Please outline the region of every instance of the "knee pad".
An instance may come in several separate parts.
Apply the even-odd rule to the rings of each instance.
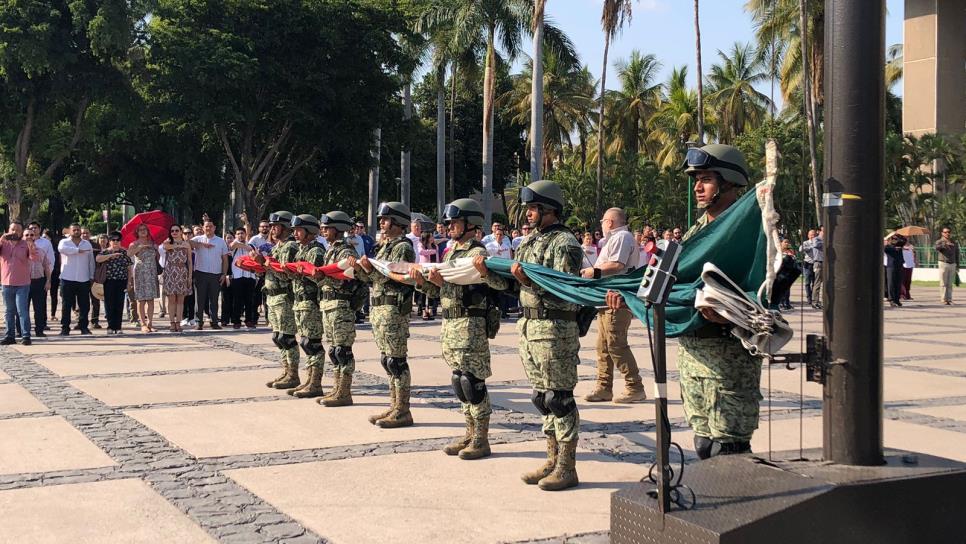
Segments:
[[[397,378],[401,377],[404,373],[409,371],[409,366],[406,357],[387,357],[387,364],[390,375]]]
[[[299,344],[294,335],[283,334],[280,338],[279,343],[281,349],[288,349],[297,348]]]
[[[351,346],[336,346],[334,353],[339,365],[346,365],[355,358]]]
[[[390,369],[388,365],[388,357],[384,355],[382,355],[380,361],[381,365],[385,371],[386,373],[391,375],[391,373]]]
[[[469,403],[475,405],[481,403],[486,397],[487,392],[486,387],[485,380],[476,378],[472,373],[466,372],[461,375],[460,382],[461,388]]]
[[[750,442],[732,442],[730,443],[720,443],[719,454],[722,455],[729,455],[747,453],[751,452]]]
[[[552,390],[546,392],[545,399],[546,407],[557,417],[564,417],[570,414],[576,410],[576,404],[572,390]]]
[[[306,338],[304,337],[300,339],[299,343],[306,355],[313,356],[323,352],[324,348],[321,339]]]
[[[272,335],[272,342],[280,349],[285,349],[283,345],[282,344],[282,334],[279,332],[273,332]]]
[[[463,390],[461,383],[461,379],[462,375],[461,371],[457,370],[452,371],[451,381],[452,387],[455,394],[460,401],[464,403],[468,403],[469,401]]]
[[[336,366],[340,366],[335,352],[335,346],[330,346],[327,351],[327,353],[329,357],[331,363]]]
[[[695,434],[693,439],[695,450],[699,458],[703,460],[712,457],[712,450],[716,443],[709,438]]]
[[[531,401],[541,415],[546,416],[551,414],[551,411],[547,408],[546,404],[545,399],[546,392],[534,390],[532,394]]]

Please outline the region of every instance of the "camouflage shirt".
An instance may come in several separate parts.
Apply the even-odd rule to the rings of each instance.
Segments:
[[[580,244],[572,233],[559,223],[544,230],[530,235],[518,246],[515,257],[519,262],[538,264],[562,272],[574,275],[579,274],[584,254]],[[520,285],[520,302],[523,307],[544,307],[548,309],[567,311],[576,311],[580,308],[574,304],[566,302],[547,291],[533,282],[529,287]]]
[[[319,295],[319,287],[313,279],[307,276],[297,275],[292,281],[292,285],[296,303],[306,301],[318,303]],[[309,263],[315,266],[322,266],[324,255],[324,248],[316,242],[313,241],[307,244],[300,245],[295,260]]]
[[[389,262],[405,262],[414,263],[416,259],[415,251],[409,240],[404,236],[391,239],[383,239],[376,248],[375,258],[381,260]],[[395,295],[405,298],[410,297],[413,290],[412,286],[396,282],[377,272],[366,274],[361,279],[372,284],[371,294],[373,298],[382,296]]]
[[[274,244],[270,253],[270,256],[278,261],[283,265],[295,261],[299,248],[298,244],[294,239],[290,238],[283,242]],[[268,267],[266,267],[264,290],[268,293],[282,294],[276,291],[291,291],[291,280],[288,274],[275,272]]]
[[[329,265],[334,264],[348,257],[358,257],[354,247],[343,239],[340,239],[330,244],[328,249],[325,253],[323,259],[323,265]],[[352,292],[352,282],[347,280],[339,280],[328,276],[324,276],[317,280],[321,292],[332,292],[349,296]],[[330,309],[339,306],[339,300],[322,301],[322,309]]]
[[[441,307],[445,309],[462,307],[471,308],[486,308],[486,301],[484,297],[475,304],[464,305],[464,293],[473,286],[458,285],[444,281],[443,286],[439,287],[431,282],[427,281],[417,289],[426,294],[431,298],[440,298]],[[457,243],[444,255],[443,262],[449,262],[459,258],[464,258],[489,255],[485,247],[472,241]],[[494,289],[501,290],[506,289],[508,284],[506,279],[494,273],[489,273],[484,280],[485,284]]]

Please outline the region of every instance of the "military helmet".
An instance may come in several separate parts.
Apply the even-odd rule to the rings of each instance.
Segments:
[[[339,232],[344,232],[352,228],[354,224],[351,217],[343,211],[331,211],[321,216],[320,221],[322,227],[330,227],[334,228]]]
[[[726,180],[737,186],[748,186],[748,167],[742,152],[733,146],[721,144],[710,144],[699,148],[692,148],[687,151],[686,160],[686,173],[691,174],[703,170],[708,170],[718,172]]]
[[[482,227],[484,222],[484,214],[480,204],[474,200],[469,198],[462,198],[454,201],[443,208],[442,221],[447,226],[451,220],[461,218],[465,219],[468,225],[474,225],[478,227]]]
[[[378,218],[387,217],[395,224],[405,228],[411,223],[411,213],[408,207],[400,202],[392,201],[390,202],[385,202],[379,205],[377,216]]]
[[[525,205],[530,204],[539,204],[553,208],[559,213],[563,211],[565,199],[561,187],[555,182],[548,180],[539,180],[528,185],[520,190],[519,198],[521,203]]]
[[[308,233],[316,235],[320,232],[320,224],[318,219],[309,214],[299,214],[293,218],[291,223],[293,228],[304,228]]]
[[[292,223],[293,215],[290,211],[277,211],[269,214],[269,224],[279,224],[286,228],[290,228]]]

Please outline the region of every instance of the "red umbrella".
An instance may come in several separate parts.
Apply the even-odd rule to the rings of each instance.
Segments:
[[[169,233],[170,227],[176,223],[175,218],[168,214],[162,211],[156,210],[137,214],[122,227],[120,231],[121,235],[121,246],[125,248],[135,241],[136,237],[136,231],[139,225],[143,224],[147,226],[151,238],[156,245],[160,244],[169,237]]]

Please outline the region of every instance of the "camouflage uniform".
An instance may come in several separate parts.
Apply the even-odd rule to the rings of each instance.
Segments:
[[[459,384],[461,375],[469,374],[480,382],[492,376],[489,345],[486,329],[486,318],[474,316],[448,317],[447,313],[468,310],[485,311],[487,307],[486,296],[479,296],[474,301],[467,300],[467,294],[473,287],[444,282],[441,288],[427,280],[419,289],[430,297],[440,299],[444,317],[441,332],[442,353],[444,360],[454,371],[454,387],[460,396],[462,412],[467,418],[467,436],[463,438],[467,443],[472,439],[474,426],[486,424],[492,411],[489,395],[484,388],[484,397],[475,404],[469,401],[462,392],[465,388]],[[484,246],[472,240],[466,242],[456,243],[444,257],[444,263],[455,259],[489,255]],[[509,282],[495,274],[488,274],[484,280],[491,289],[505,290]]]
[[[411,384],[411,374],[407,360],[408,353],[409,319],[412,308],[412,286],[396,282],[377,272],[361,275],[360,279],[372,283],[370,317],[377,346],[381,354],[381,362],[389,377],[391,397],[397,405],[400,398],[405,398],[405,411],[408,416],[408,402]],[[389,262],[415,262],[415,250],[407,238],[401,236],[391,240],[385,239],[379,243],[375,258]],[[372,422],[377,424],[387,418],[397,407],[392,405],[390,411]]]
[[[282,363],[285,373],[277,379],[266,384],[270,387],[287,388],[299,385],[298,371],[299,359],[299,351],[295,336],[297,331],[293,303],[292,283],[287,274],[274,272],[267,266],[263,291],[266,296],[266,302],[268,309],[267,319],[273,331],[273,341],[282,352]],[[270,253],[271,257],[284,264],[295,261],[298,250],[298,243],[291,239],[275,244]]]
[[[323,326],[319,304],[319,287],[312,278],[299,275],[292,280],[295,322],[300,339],[299,343],[307,355],[306,367],[309,372],[309,378],[301,388],[289,391],[289,393],[299,397],[317,396],[322,393],[319,384],[324,368],[324,351],[322,346]],[[324,255],[324,247],[313,241],[299,246],[296,261],[306,262],[316,266],[321,266]]]
[[[519,350],[527,376],[535,391],[534,402],[543,415],[543,431],[555,435],[557,442],[564,443],[576,440],[579,432],[579,415],[572,393],[578,381],[577,371],[579,344],[578,326],[575,319],[534,319],[523,317],[516,326],[520,337]],[[558,224],[527,237],[520,245],[516,253],[516,259],[521,262],[538,264],[559,271],[575,275],[579,273],[583,257],[581,246],[572,233]],[[526,308],[544,308],[549,311],[576,312],[579,306],[561,300],[533,282],[529,287],[520,285],[520,304]],[[573,408],[566,415],[558,416],[546,406],[550,392],[559,397],[563,396]]]
[[[729,333],[727,328],[708,323],[702,330],[683,335],[679,338],[678,363],[682,401],[687,419],[696,436],[710,439],[722,445],[747,444],[758,425],[759,416],[761,360],[751,355],[743,347],[738,339]],[[710,223],[704,214],[682,238],[686,241]]]
[[[353,292],[354,282],[324,276],[317,281],[321,291],[319,306],[321,312],[326,341],[329,345],[328,355],[333,367],[336,386],[330,395],[319,401],[326,406],[347,405],[351,404],[351,378],[355,370],[355,362],[352,350],[356,335],[355,324],[355,311],[351,306],[351,297]],[[323,265],[333,264],[349,257],[358,257],[354,248],[342,238],[331,243],[323,258]],[[338,401],[333,400],[338,397]]]

